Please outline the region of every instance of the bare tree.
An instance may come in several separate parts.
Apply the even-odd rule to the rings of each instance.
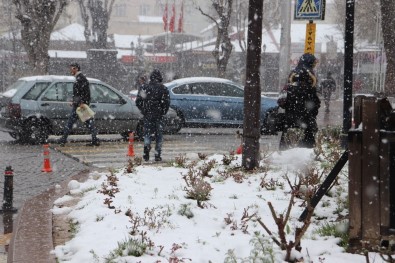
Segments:
[[[84,22],[84,34],[86,42],[88,48],[94,48],[103,49],[107,48],[107,33],[109,21],[112,11],[115,0],[104,0],[104,4],[102,0],[78,0],[78,1],[83,22]]]
[[[215,48],[212,53],[216,61],[218,73],[218,77],[225,77],[228,63],[231,54],[233,49],[229,35],[229,28],[233,5],[233,0],[211,0],[212,5],[218,16],[217,18],[203,11],[201,7],[197,7],[201,14],[209,18],[216,25],[217,31],[217,38],[215,44]]]
[[[395,2],[390,0],[362,0],[356,1],[355,12],[355,42],[368,41],[380,45],[383,43],[387,61],[387,66],[384,90],[386,94],[391,95],[395,94],[395,47],[393,44],[393,40],[395,35],[392,29],[395,25],[395,17],[392,15],[395,10]],[[345,6],[345,2],[341,0],[335,0],[336,9],[338,12],[338,17],[344,17]],[[338,25],[342,28],[344,28],[344,23]],[[380,63],[384,63],[382,59]],[[337,21],[344,21],[341,19]]]
[[[366,42],[375,42],[380,34],[380,30],[377,26],[380,20],[380,0],[360,0],[355,3],[354,29],[354,39],[355,43]],[[338,23],[338,28],[343,32],[345,32],[345,12],[346,2],[342,0],[334,0],[334,6],[335,14],[334,12],[335,19]]]
[[[20,21],[22,26],[21,33],[21,40],[27,54],[32,71],[33,74],[46,74],[48,71],[49,57],[48,53],[50,38],[50,36],[59,18],[68,2],[67,0],[59,0],[55,1],[51,0],[37,0],[33,1],[25,0],[12,0],[16,8],[16,18]]]

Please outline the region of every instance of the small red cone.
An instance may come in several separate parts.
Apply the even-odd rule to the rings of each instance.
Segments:
[[[130,133],[129,134],[129,145],[127,157],[128,156],[134,157],[135,156],[134,149],[134,133],[132,132]]]
[[[48,144],[44,144],[43,146],[44,150],[43,154],[44,156],[44,161],[43,165],[42,172],[52,172],[52,169],[50,164],[49,153],[49,146]]]
[[[242,154],[242,145],[241,145],[237,148],[236,153],[237,154]]]

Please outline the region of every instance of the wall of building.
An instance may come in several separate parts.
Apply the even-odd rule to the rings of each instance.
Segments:
[[[178,28],[179,16],[181,9],[182,2],[184,2],[184,21],[183,26],[184,32],[191,34],[200,34],[200,31],[209,25],[210,21],[197,10],[195,2],[205,10],[209,11],[211,2],[206,0],[199,0],[195,1],[185,0],[176,0],[172,1],[162,0],[117,0],[114,4],[110,20],[108,34],[143,35],[154,35],[164,32],[163,18],[166,2],[168,2],[168,22],[172,13],[172,6],[174,1],[176,14],[175,25],[176,29]],[[71,2],[64,13],[56,28],[61,28],[69,24],[77,22],[83,25],[77,1]]]

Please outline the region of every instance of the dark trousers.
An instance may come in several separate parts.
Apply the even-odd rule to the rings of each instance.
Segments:
[[[315,134],[317,133],[318,129],[317,123],[316,120],[316,116],[309,115],[311,116],[305,116],[305,118],[296,120],[296,118],[292,120],[288,120],[286,125],[284,126],[280,140],[279,149],[281,150],[285,150],[291,148],[290,142],[286,139],[287,132],[289,128],[299,128],[303,130],[304,131],[304,135],[303,139],[299,142],[299,147],[309,148],[313,148],[315,145]]]
[[[76,107],[73,107],[68,119],[67,125],[64,128],[62,137],[60,141],[65,143],[66,142],[68,137],[72,130],[74,123],[78,120],[78,116],[76,112]],[[84,122],[85,125],[89,130],[92,136],[92,141],[93,143],[98,141],[97,136],[97,131],[95,127],[94,120],[93,116],[92,118]]]
[[[324,93],[324,99],[325,107],[328,112],[330,105],[330,103],[331,93]]]
[[[155,153],[156,157],[161,155],[163,139],[163,118],[157,118],[153,119],[144,117],[143,119],[144,139],[144,148],[149,150],[151,148],[151,144],[152,138],[153,136],[155,139]]]

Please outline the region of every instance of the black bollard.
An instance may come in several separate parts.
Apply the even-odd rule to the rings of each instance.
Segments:
[[[13,204],[13,171],[11,166],[7,166],[5,172],[4,190],[3,201],[2,210],[1,208],[0,213],[12,212],[16,212],[18,210],[12,206]]]

